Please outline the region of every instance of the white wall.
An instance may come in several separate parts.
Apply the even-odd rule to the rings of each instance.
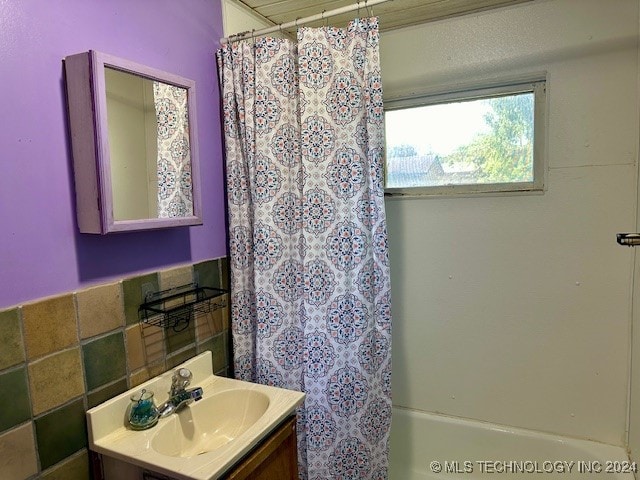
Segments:
[[[227,36],[255,29],[256,30],[263,28],[273,26],[259,16],[251,12],[251,10],[232,0],[221,0],[223,16],[223,26],[224,34]]]
[[[548,190],[542,195],[470,198],[394,199],[387,200],[393,295],[393,381],[394,405],[622,444],[625,438],[629,366],[630,282],[633,250],[616,245],[615,232],[634,231],[636,198],[638,33],[638,0],[544,0],[382,34],[381,51],[385,97],[390,98],[412,91],[447,88],[451,85],[547,71],[548,84]]]
[[[450,89],[457,85],[547,71],[548,87],[548,190],[542,195],[469,198],[387,200],[393,292],[394,335],[393,384],[395,405],[622,444],[625,440],[629,362],[632,251],[615,243],[615,233],[635,230],[637,144],[638,0],[538,0],[534,3],[383,33],[381,51],[385,97],[390,98],[414,91]],[[229,0],[225,0],[225,35],[258,27]]]
[[[640,461],[640,257],[638,248],[634,248],[635,260],[634,264],[635,268],[634,274],[634,279],[631,285],[633,298],[632,319],[632,328],[631,343],[632,353],[630,391],[630,407],[628,426],[629,431],[628,440],[628,448],[632,460],[636,462]],[[635,231],[637,232],[640,227],[640,211],[637,211],[637,221]],[[638,190],[638,205],[640,205],[640,187]],[[640,47],[637,53],[640,59]],[[640,92],[640,74],[638,79]]]

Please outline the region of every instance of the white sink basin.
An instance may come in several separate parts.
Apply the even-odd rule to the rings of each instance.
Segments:
[[[212,480],[220,477],[288,417],[293,414],[304,398],[304,393],[215,376],[212,372],[211,352],[205,352],[170,371],[87,411],[87,419],[90,449],[105,456],[110,464],[127,465],[134,469],[145,469],[180,480]],[[194,376],[190,386],[203,388],[203,398],[183,408],[179,411],[159,420],[157,425],[147,430],[132,430],[127,421],[127,408],[130,403],[130,396],[144,389],[154,392],[157,405],[165,402],[171,383],[172,372],[179,368],[188,368]],[[115,475],[114,478],[130,478],[125,475]]]
[[[218,393],[193,404],[190,408],[184,408],[176,414],[169,416],[159,427],[156,431],[151,442],[151,447],[159,453],[170,456],[179,457],[191,457],[203,454],[219,448],[234,440],[252,426],[266,411],[269,405],[269,397],[263,393],[245,389],[237,389]]]

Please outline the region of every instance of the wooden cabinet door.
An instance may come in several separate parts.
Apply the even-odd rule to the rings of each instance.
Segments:
[[[294,415],[283,422],[273,433],[245,458],[230,472],[224,478],[230,480],[298,480],[297,454],[296,419]]]

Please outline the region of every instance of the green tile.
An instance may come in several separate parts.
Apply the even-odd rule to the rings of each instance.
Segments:
[[[87,434],[84,405],[82,399],[51,412],[35,420],[37,443],[41,466],[43,470],[59,462],[86,447],[87,443]]]
[[[90,469],[89,465],[88,452],[85,451],[80,454],[71,458],[70,459],[55,466],[41,475],[41,480],[90,480]]]
[[[224,332],[212,337],[213,346],[211,350],[212,354],[213,370],[216,371],[220,370],[228,366],[226,336]]]
[[[229,264],[228,257],[224,257],[219,260],[220,264],[221,280],[221,288],[229,290],[230,286],[229,279]]]
[[[87,395],[88,404],[88,408],[92,408],[122,393],[128,389],[127,380],[124,378],[112,384],[108,385],[93,392]]]
[[[205,351],[213,351],[214,347],[214,342],[213,337],[205,341],[200,343],[197,350],[198,354],[202,353]]]
[[[197,278],[198,286],[221,288],[221,282],[219,266],[219,260],[211,260],[203,262],[194,265],[194,278]]]
[[[220,334],[201,343],[198,347],[198,352],[199,354],[207,350],[212,352],[212,367],[214,374],[227,377],[230,376],[230,371],[231,361],[228,357],[229,347],[225,347],[227,341],[225,333],[220,333]]]
[[[0,349],[0,370],[2,370],[25,361],[24,350],[19,320],[18,309],[0,311],[0,342],[3,346]]]
[[[167,368],[171,369],[191,358],[193,358],[196,354],[196,350],[195,345],[194,347],[184,351],[176,354],[172,356],[167,357]]]
[[[165,342],[167,354],[170,354],[186,348],[191,345],[195,346],[195,320],[193,317],[189,322],[187,328],[178,332],[174,331],[171,327],[165,330]]]
[[[108,383],[118,380],[126,376],[126,358],[123,332],[117,332],[90,342],[82,346],[83,353],[87,390],[90,391]]]
[[[25,421],[31,417],[31,411],[28,393],[28,383],[27,379],[26,368],[23,366],[15,370],[0,375],[0,431],[4,431]]]
[[[229,367],[233,365],[233,340],[231,334],[231,330],[224,330],[223,334],[225,338],[225,367]]]
[[[153,291],[158,291],[159,287],[158,275],[155,273],[123,280],[122,284],[126,323],[129,325],[133,324],[139,321],[138,310],[140,306],[144,301],[143,292],[143,286],[150,284]]]

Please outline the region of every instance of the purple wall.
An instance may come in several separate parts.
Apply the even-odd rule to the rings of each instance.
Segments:
[[[176,264],[225,256],[225,240],[223,176],[218,91],[214,53],[222,36],[222,14],[219,0],[0,0],[0,110],[2,117],[0,134],[0,309],[41,297],[74,290],[84,286]],[[98,50],[196,80],[196,87],[204,226],[102,236],[78,233],[75,217],[75,206],[62,60],[65,56],[91,49]]]

